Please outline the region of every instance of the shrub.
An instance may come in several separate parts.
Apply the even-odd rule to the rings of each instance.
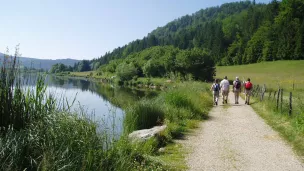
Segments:
[[[124,122],[125,126],[124,127],[127,132],[131,132],[135,130],[146,129],[151,128],[156,125],[162,123],[164,118],[164,113],[163,111],[154,101],[150,100],[143,100],[136,103],[137,104],[131,106],[126,110],[126,114]]]
[[[177,91],[170,91],[172,92],[168,92],[165,97],[165,102],[176,107],[183,107],[185,108],[192,105],[190,101],[185,94],[183,94]]]
[[[132,79],[133,77],[137,75],[137,70],[134,65],[133,63],[128,64],[126,63],[121,63],[121,64],[117,66],[116,71],[117,75],[120,79],[122,81],[128,81]]]

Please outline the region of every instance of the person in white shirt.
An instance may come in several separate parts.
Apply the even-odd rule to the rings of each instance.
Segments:
[[[223,105],[225,103],[227,104],[228,97],[229,91],[229,81],[227,80],[227,76],[225,76],[223,80],[220,82],[220,87],[222,92],[223,102],[222,100]]]

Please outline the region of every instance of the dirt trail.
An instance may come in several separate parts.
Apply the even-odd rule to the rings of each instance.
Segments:
[[[240,105],[234,105],[234,98],[233,93],[229,93],[228,105],[222,105],[222,101],[219,101],[219,106],[213,108],[209,114],[210,119],[200,124],[200,128],[186,137],[186,140],[182,140],[181,142],[190,152],[187,158],[187,162],[190,170],[209,171],[215,170],[218,171],[239,170],[250,171],[254,170],[259,171],[304,171],[304,165],[294,153],[289,145],[269,126],[265,123],[263,119],[258,116],[250,106],[244,104],[244,100],[240,99]]]

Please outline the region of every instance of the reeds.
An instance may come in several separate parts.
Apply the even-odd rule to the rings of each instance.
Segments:
[[[73,113],[58,106],[58,101],[46,92],[46,87],[43,76],[38,77],[35,89],[25,89],[22,86],[17,63],[17,54],[13,57],[8,57],[3,62],[1,68],[0,91],[1,100],[0,107],[1,126],[0,135],[0,170],[138,170],[170,170],[170,167],[164,165],[159,161],[152,157],[156,152],[157,147],[164,145],[164,142],[187,129],[187,125],[194,125],[190,120],[194,118],[199,118],[206,115],[206,113],[212,105],[211,95],[206,94],[206,89],[200,87],[202,84],[193,83],[185,84],[167,92],[164,92],[157,97],[149,100],[142,100],[135,104],[131,104],[127,110],[125,121],[125,129],[127,133],[133,130],[148,128],[165,123],[169,124],[168,129],[164,134],[165,139],[152,139],[146,142],[138,144],[131,144],[127,138],[127,134],[123,134],[120,138],[114,140],[110,138],[109,131],[97,131],[97,123],[89,119],[88,115],[84,112],[80,113]]]

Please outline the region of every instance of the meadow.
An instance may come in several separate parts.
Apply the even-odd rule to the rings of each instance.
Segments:
[[[261,101],[261,89],[257,90],[254,97],[251,102],[253,108],[261,117],[265,119],[267,123],[280,133],[293,147],[296,153],[303,157],[304,153],[304,105],[303,101],[304,95],[304,61],[277,61],[273,62],[264,62],[255,64],[236,66],[221,66],[217,67],[217,78],[223,78],[226,74],[232,81],[237,75],[241,80],[250,77],[254,85],[254,89],[256,89],[258,84],[261,88],[265,83],[266,87],[266,91],[263,100]],[[292,95],[292,113],[289,113],[290,107],[290,102],[289,97],[291,91]],[[283,89],[283,97],[279,96],[279,98],[277,93],[279,88]],[[274,95],[276,90],[276,97]]]
[[[269,88],[277,89],[279,86],[287,90],[293,90],[293,83],[295,90],[304,90],[304,63],[303,59],[298,61],[282,61],[264,62],[253,64],[244,65],[228,66],[216,66],[216,78],[222,79],[227,75],[229,80],[234,80],[237,75],[241,80],[245,80],[248,78],[250,78],[253,84],[258,84],[262,85],[265,84]]]

